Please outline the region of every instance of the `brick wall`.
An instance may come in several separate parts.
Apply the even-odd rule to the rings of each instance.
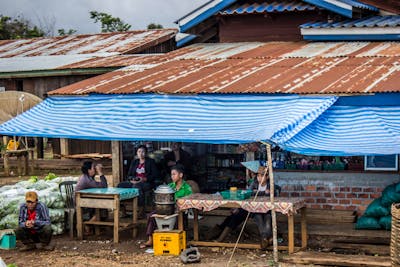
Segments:
[[[385,187],[400,180],[399,174],[387,173],[350,173],[342,172],[338,173],[306,172],[284,172],[274,171],[274,182],[282,187],[281,197],[304,197],[306,200],[307,207],[312,208],[325,209],[348,210],[356,210],[358,215],[362,215],[369,204],[376,198],[380,197],[382,192]]]

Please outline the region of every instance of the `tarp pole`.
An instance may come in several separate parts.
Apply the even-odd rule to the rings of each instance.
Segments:
[[[274,192],[275,194],[274,187],[274,180],[273,171],[272,160],[271,145],[267,143],[266,142],[267,154],[267,158],[269,175],[270,187],[270,201],[273,208],[274,206]],[[274,265],[276,266],[279,260],[278,255],[277,233],[277,229],[276,214],[275,209],[271,210],[272,221],[273,247],[273,255]]]

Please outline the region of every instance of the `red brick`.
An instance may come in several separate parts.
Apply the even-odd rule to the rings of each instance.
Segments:
[[[324,198],[320,198],[315,200],[317,201],[315,202],[320,203],[325,203],[328,201]]]
[[[323,207],[322,205],[323,209],[331,210],[334,208],[330,205],[323,205]]]
[[[335,193],[335,197],[338,198],[345,198],[346,196],[346,194],[342,193]]]
[[[280,196],[283,197],[289,197],[289,193],[287,192],[281,192]]]
[[[305,201],[307,203],[315,203],[315,199],[313,198],[306,198]]]
[[[383,192],[384,188],[376,188],[376,192]]]
[[[305,187],[305,190],[308,191],[316,191],[316,186],[313,186],[309,185]]]
[[[327,188],[325,187],[319,186],[318,188],[317,186],[317,191],[327,191]]]
[[[351,192],[362,192],[362,188],[358,187],[353,187],[355,188],[352,188]]]
[[[352,211],[357,209],[356,206],[346,206],[345,209],[347,210],[351,210]]]
[[[363,192],[375,192],[375,188],[365,188],[364,187]]]
[[[361,205],[362,203],[362,201],[358,199],[353,199],[351,202],[352,204],[357,205]]]
[[[346,199],[342,199],[338,201],[340,202],[338,203],[343,204],[350,204],[350,200]]]
[[[318,192],[313,192],[312,191],[311,196],[316,197],[322,197],[322,194]]]
[[[309,192],[301,192],[300,196],[301,195],[303,197],[310,197],[311,195],[311,193]]]
[[[340,190],[340,192],[350,192],[350,188],[348,187],[341,187]]]
[[[298,197],[301,195],[297,192],[292,192],[290,193],[291,197]]]
[[[382,195],[380,194],[370,194],[370,198],[374,198],[372,199],[378,198]]]
[[[358,194],[358,198],[370,198],[370,195],[365,193],[361,193],[363,194]]]
[[[338,205],[333,207],[335,208],[333,209],[338,210],[346,210],[346,208],[347,207]]]
[[[350,198],[357,198],[357,195],[353,193],[349,193],[345,195],[347,196],[345,197]]]
[[[315,209],[320,209],[323,207],[320,205],[312,204],[314,205],[310,205],[310,208]]]
[[[327,198],[327,203],[337,204],[339,201],[339,200],[332,198],[328,199]]]
[[[323,196],[328,197],[333,197],[333,194],[329,192],[327,192],[323,194],[325,195]]]
[[[330,191],[333,192],[340,192],[340,188],[338,187],[332,187]]]

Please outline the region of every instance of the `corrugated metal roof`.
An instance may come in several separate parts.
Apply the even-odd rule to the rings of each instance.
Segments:
[[[359,16],[359,13],[363,13],[367,14],[379,12],[379,9],[371,5],[366,4],[356,0],[302,0],[308,3],[328,10],[341,15],[351,18],[356,14]]]
[[[247,14],[253,14],[274,13],[280,12],[299,11],[303,11],[314,10],[318,9],[316,6],[305,3],[301,1],[296,1],[291,0],[283,1],[279,1],[279,2],[271,0],[272,1],[266,1],[262,3],[256,3],[236,4],[229,7],[224,10],[219,12],[219,14],[224,15]]]
[[[52,91],[50,94],[87,94],[91,93],[112,94],[155,93],[183,94],[214,93],[287,93],[310,94],[325,94],[391,92],[400,92],[400,42],[330,42],[316,43],[294,42],[271,42],[267,43],[202,44],[198,44],[183,48],[160,56],[157,62],[151,62],[144,68],[139,65],[105,74]]]
[[[338,22],[311,22],[300,25],[300,28],[352,28],[375,27],[396,27],[400,26],[400,15],[393,15],[389,16],[374,16],[353,20],[355,19],[350,19]]]
[[[47,56],[58,55],[65,55],[88,54],[101,53],[106,54],[113,53],[122,54],[139,52],[154,45],[173,38],[178,31],[175,29],[161,29],[157,30],[147,30],[123,32],[107,33],[87,35],[72,35],[47,38],[37,38],[0,41],[0,58],[19,57]]]

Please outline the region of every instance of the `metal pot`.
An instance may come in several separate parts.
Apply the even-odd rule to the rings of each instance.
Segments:
[[[166,215],[170,215],[174,214],[175,210],[175,198],[174,200],[175,191],[167,185],[162,185],[158,186],[154,193],[155,201],[155,208],[156,214]]]

